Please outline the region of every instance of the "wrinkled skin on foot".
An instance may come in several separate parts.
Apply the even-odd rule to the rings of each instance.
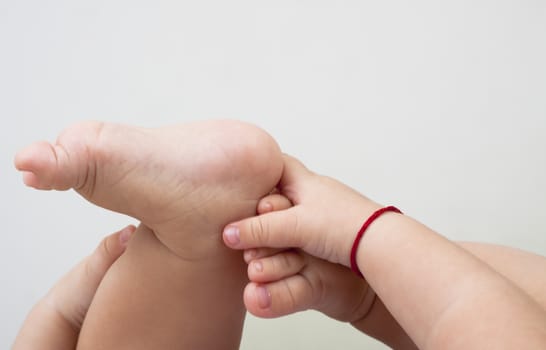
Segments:
[[[152,129],[96,122],[79,123],[63,131],[55,143],[39,142],[32,144],[17,154],[14,164],[23,174],[26,185],[43,190],[67,190],[72,188],[91,202],[108,209],[135,217],[153,230],[161,242],[180,257],[187,259],[205,258],[211,246],[222,246],[220,235],[211,236],[210,232],[220,232],[226,223],[255,214],[256,202],[276,185],[282,172],[282,159],[280,150],[274,140],[262,130],[249,124],[233,121],[212,121],[191,123]],[[185,244],[186,239],[180,232],[208,232],[191,239],[191,245]]]

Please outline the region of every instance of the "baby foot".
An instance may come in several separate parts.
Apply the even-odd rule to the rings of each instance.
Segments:
[[[282,157],[276,142],[261,129],[245,123],[232,121],[210,121],[184,124],[170,127],[151,129],[96,122],[81,123],[67,129],[61,134],[55,143],[37,142],[20,151],[15,158],[15,167],[22,172],[25,185],[44,190],[65,190],[73,188],[89,201],[105,208],[135,217],[152,229],[163,243],[177,254],[186,257],[194,257],[210,250],[199,250],[200,244],[193,236],[191,246],[183,244],[186,238],[176,234],[184,228],[183,232],[220,232],[224,225],[231,221],[254,214],[257,200],[271,190],[278,181],[282,170]],[[220,235],[213,239],[204,233],[199,239],[206,245],[221,245]]]
[[[370,310],[375,298],[375,293],[362,278],[358,277],[347,267],[316,258],[300,250],[289,249],[285,250],[273,248],[259,248],[245,251],[244,256],[245,260],[248,264],[248,276],[251,282],[245,288],[244,299],[247,310],[258,317],[273,318],[309,309],[314,309],[321,312],[330,317],[345,322],[353,322],[363,319]],[[264,198],[259,202],[257,210],[259,214],[290,208],[291,204],[287,198],[277,193]]]

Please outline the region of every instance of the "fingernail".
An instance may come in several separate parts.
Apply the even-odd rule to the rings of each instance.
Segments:
[[[261,204],[261,213],[267,213],[272,211],[273,209],[273,207],[271,203],[269,202],[263,202],[265,203]]]
[[[122,245],[125,246],[126,246],[130,239],[133,230],[131,226],[128,226],[121,231],[120,234],[119,238]]]
[[[252,267],[255,271],[259,273],[263,272],[263,264],[259,261],[256,261],[252,262]]]
[[[263,286],[259,286],[257,287],[256,288],[256,295],[259,307],[263,309],[269,308],[271,305],[271,295],[268,290],[264,287]]]
[[[234,226],[228,226],[224,231],[224,235],[226,239],[226,240],[229,244],[234,246],[240,243],[240,238],[239,231],[238,227]]]
[[[245,250],[244,253],[243,258],[244,256],[244,260],[246,263],[250,263],[257,255],[257,250],[255,249],[248,249],[250,250]]]

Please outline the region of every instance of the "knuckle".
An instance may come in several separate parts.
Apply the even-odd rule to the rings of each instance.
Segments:
[[[284,254],[280,254],[279,258],[279,263],[280,267],[284,270],[289,268],[291,267],[293,262],[291,258],[293,254],[287,253]]]
[[[103,258],[107,259],[113,256],[114,256],[114,252],[115,250],[113,246],[112,247],[113,243],[111,237],[113,236],[109,236],[104,238],[101,242],[99,247],[98,252],[101,258]]]
[[[289,221],[290,222],[289,233],[294,241],[294,246],[298,247],[299,248],[303,247],[304,242],[304,238],[302,236],[302,223],[300,217],[296,211],[292,211],[294,212],[291,212],[291,217]]]
[[[285,279],[283,280],[282,281],[282,285],[285,291],[285,293],[287,297],[287,307],[289,310],[293,310],[295,311],[297,307],[297,300],[296,295],[293,290],[292,285]]]
[[[113,241],[112,236],[107,237],[103,238],[96,250],[93,253],[88,260],[87,267],[87,272],[89,276],[99,275],[103,273],[103,269],[105,271],[115,256],[115,249]]]
[[[256,217],[255,220],[251,220],[249,229],[250,239],[256,244],[263,244],[267,242],[269,234],[268,230],[268,226],[265,221],[262,217]]]

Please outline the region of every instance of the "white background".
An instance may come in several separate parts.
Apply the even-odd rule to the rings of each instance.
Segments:
[[[191,120],[230,117],[254,122],[269,131],[286,151],[302,159],[311,169],[337,178],[383,204],[393,204],[452,239],[496,242],[546,254],[546,162],[546,4],[543,0],[385,1],[134,1],[60,1],[0,0],[0,153],[2,236],[0,247],[0,349],[8,348],[30,307],[45,293],[55,280],[94,248],[101,237],[135,220],[92,206],[74,193],[38,192],[24,187],[11,162],[16,150],[37,139],[54,140],[59,131],[77,120],[96,119],[156,127]],[[242,349],[380,349],[384,347],[344,325],[310,312],[278,320],[247,319]]]

